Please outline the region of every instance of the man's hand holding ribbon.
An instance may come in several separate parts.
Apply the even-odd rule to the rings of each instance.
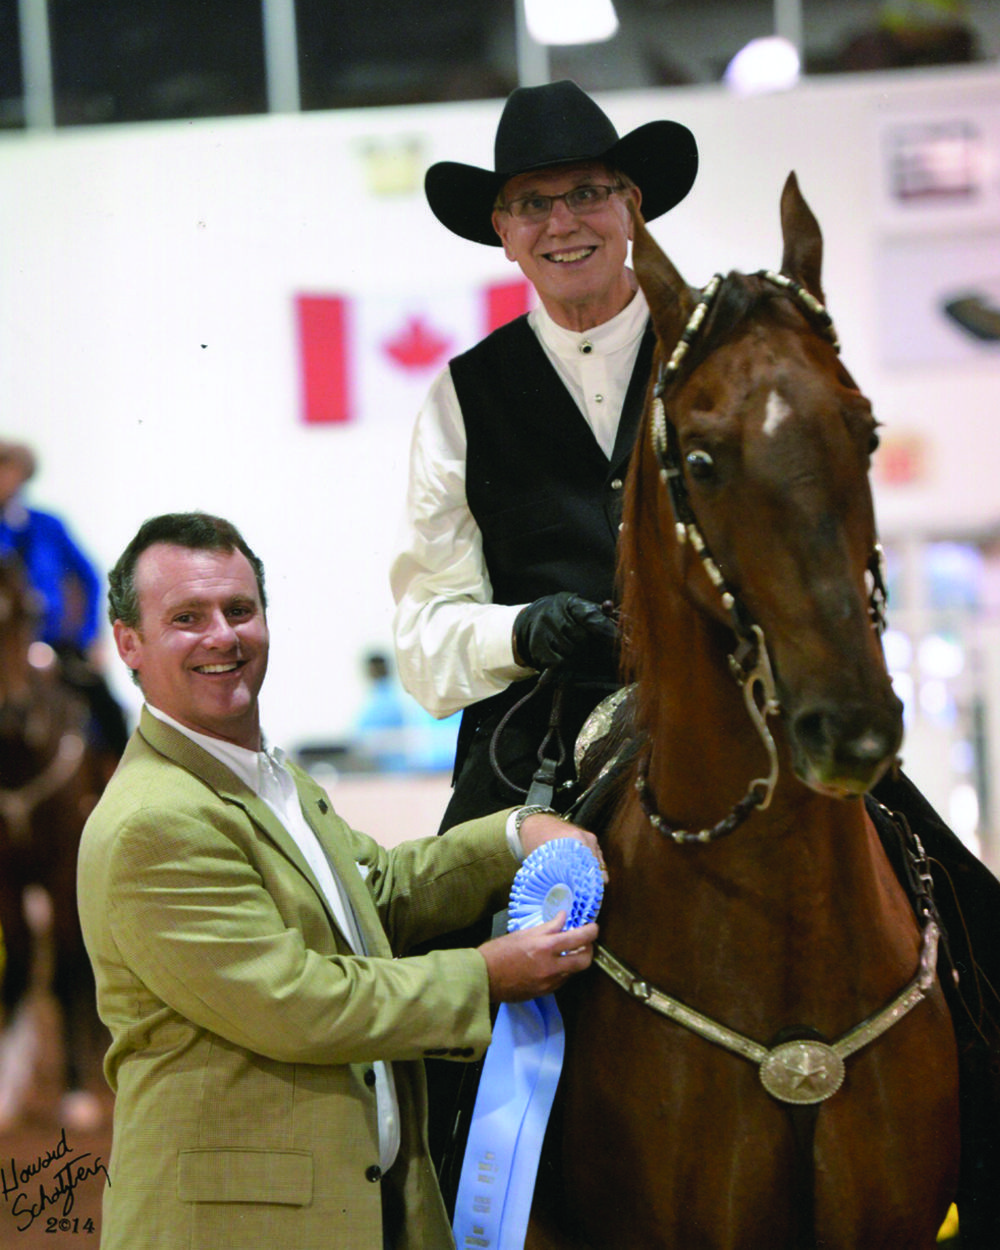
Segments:
[[[562,911],[545,923],[492,939],[478,948],[487,963],[491,1002],[520,1002],[551,994],[573,975],[590,967],[599,927],[593,923],[565,930],[566,913]],[[526,857],[545,843],[554,839],[574,838],[588,848],[598,860],[605,878],[603,857],[596,837],[590,832],[568,823],[553,813],[537,812],[525,817],[518,829]]]

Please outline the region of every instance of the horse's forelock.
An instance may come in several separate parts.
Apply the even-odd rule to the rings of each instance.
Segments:
[[[772,295],[772,291],[758,280],[736,271],[731,271],[720,286],[707,316],[685,360],[683,375],[688,376],[713,352],[724,342],[735,335],[739,328],[751,318],[760,304]]]

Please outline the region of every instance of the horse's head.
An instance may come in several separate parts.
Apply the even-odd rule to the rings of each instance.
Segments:
[[[638,220],[633,254],[636,273],[649,302],[659,344],[661,412],[648,411],[630,485],[622,558],[624,570],[648,569],[651,541],[665,554],[671,593],[728,629],[763,631],[795,773],[813,789],[836,795],[859,794],[874,783],[895,757],[902,737],[901,704],[892,691],[876,627],[881,589],[868,461],[878,441],[871,406],[841,362],[822,302],[820,229],[791,174],[780,201],[784,251],[780,275],[730,275],[720,282],[700,320],[694,313],[699,300]],[[644,647],[641,617],[660,611],[646,576],[625,576],[624,607],[635,649]],[[681,337],[691,339],[688,348],[674,354]]]

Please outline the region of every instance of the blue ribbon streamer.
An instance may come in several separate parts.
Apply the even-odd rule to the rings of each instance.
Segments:
[[[458,1250],[523,1250],[543,1140],[561,1072],[564,1049],[563,1023],[553,995],[526,1002],[500,1005],[480,1082],[457,1195],[453,1230]],[[539,925],[562,909],[568,913],[567,927],[575,927],[595,918],[604,889],[597,858],[578,840],[566,838],[547,842],[524,861],[512,887],[509,928],[513,930]]]
[[[541,1145],[561,1071],[564,1045],[563,1023],[553,996],[524,1002],[500,1005],[493,1031],[493,1037],[483,1069],[458,1190],[453,1229],[458,1250],[522,1250],[532,1203]]]

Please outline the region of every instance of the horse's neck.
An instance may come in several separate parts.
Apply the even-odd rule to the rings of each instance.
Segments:
[[[8,704],[24,704],[30,699],[32,691],[31,672],[28,656],[30,637],[14,627],[0,632],[0,706]]]
[[[732,633],[680,600],[672,606],[666,630],[658,644],[659,663],[646,669],[656,677],[640,683],[638,720],[648,739],[647,772],[650,798],[669,825],[697,831],[715,826],[746,795],[752,782],[768,776],[771,765],[761,732],[749,713],[743,689],[730,670],[729,655],[737,646]],[[870,833],[861,802],[834,801],[809,789],[794,777],[780,714],[766,720],[778,754],[778,784],[769,808],[749,817],[749,828],[768,827],[767,873],[779,879],[783,876],[781,844],[787,837],[801,849],[804,838],[816,844],[815,859],[825,858],[832,841],[835,847],[866,843]],[[753,864],[760,862],[760,848],[747,856]],[[729,835],[727,841],[747,842],[741,833]],[[830,852],[832,871],[839,857]]]
[[[798,934],[825,922],[820,912],[825,908],[833,917],[844,904],[882,907],[891,875],[876,835],[860,799],[838,800],[815,794],[787,772],[782,773],[768,809],[755,809],[742,824],[708,844],[678,843],[667,832],[655,830],[637,800],[629,803],[611,839],[619,849],[609,852],[634,878],[652,882],[655,890],[667,879],[701,895],[708,907],[727,907],[738,897],[753,901],[751,905],[785,916]],[[672,827],[695,832],[717,825],[733,806],[721,798],[711,775],[703,771],[687,778],[691,786],[704,794],[701,821],[679,822],[659,795],[668,788],[649,785],[660,813]]]
[[[838,801],[812,792],[793,776],[778,722],[771,721],[780,760],[779,780],[769,809],[754,811],[742,826],[709,845],[679,845],[652,827],[632,794],[605,840],[610,876],[606,938],[617,954],[655,981],[659,964],[681,985],[709,978],[721,997],[703,1008],[722,1012],[733,980],[745,975],[748,949],[770,968],[757,985],[764,1016],[803,970],[836,957],[844,971],[863,966],[872,1005],[911,973],[917,943],[912,919],[860,800]],[[751,780],[768,774],[767,756],[744,705],[741,691],[728,670],[718,629],[677,630],[669,663],[663,661],[654,692],[640,690],[640,716],[649,738],[648,789],[658,811],[673,826],[696,832],[719,822],[745,794]],[[870,959],[873,950],[882,951],[882,960]],[[746,1028],[757,1009],[751,1005]]]
[[[768,755],[746,709],[742,691],[729,670],[727,655],[736,641],[720,624],[706,619],[682,602],[665,605],[650,659],[642,665],[638,696],[638,721],[649,740],[648,777],[659,810],[675,825],[703,827],[713,825],[744,795],[751,780],[768,772]]]

